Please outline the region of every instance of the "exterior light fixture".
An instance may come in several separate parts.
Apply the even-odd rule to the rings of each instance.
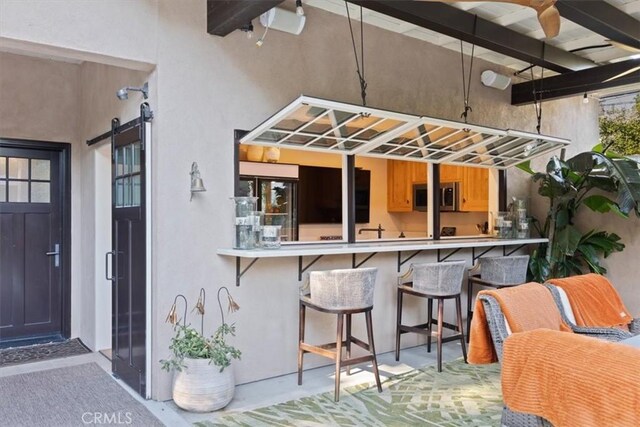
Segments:
[[[589,99],[587,94],[585,91],[583,98],[582,102],[584,103],[582,104],[587,104],[589,103]]]
[[[201,192],[205,192],[206,188],[204,187],[202,178],[199,171],[197,162],[193,162],[192,165],[190,174],[191,178],[191,182],[190,191],[191,195],[190,202],[193,198],[194,193]]]
[[[499,74],[493,71],[489,70],[484,70],[481,75],[481,81],[484,86],[495,88],[501,90],[505,90],[511,83],[511,78],[507,76]]]
[[[129,86],[119,89],[116,94],[119,100],[128,100],[129,91],[137,91],[142,93],[144,99],[148,99],[149,86],[147,81],[145,82],[142,87],[131,87]]]

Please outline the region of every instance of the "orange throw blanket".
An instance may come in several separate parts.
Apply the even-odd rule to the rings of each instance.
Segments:
[[[601,427],[605,426],[626,427],[640,427],[640,349],[629,346],[574,334],[568,334],[547,330],[537,330],[510,336],[505,342],[502,364],[502,385],[503,399],[507,407],[514,411],[535,414],[549,421],[556,427]]]
[[[544,328],[562,331],[571,331],[570,327],[563,322],[559,311],[549,290],[540,284],[532,282],[522,285],[494,290],[488,290],[480,291],[478,295],[490,295],[498,301],[512,332],[516,333],[539,328]],[[498,361],[487,322],[482,301],[477,297],[471,325],[468,362],[472,364],[486,364]]]
[[[578,326],[589,327],[616,327],[628,331],[628,325],[633,319],[621,299],[618,293],[609,280],[599,274],[588,274],[561,279],[552,279],[548,282],[563,289],[567,295],[570,303]]]

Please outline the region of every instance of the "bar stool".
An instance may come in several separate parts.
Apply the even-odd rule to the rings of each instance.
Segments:
[[[507,287],[515,286],[526,283],[526,279],[529,260],[529,255],[519,255],[517,256],[491,257],[483,257],[478,259],[478,263],[469,272],[467,287],[468,300],[467,301],[467,342],[469,341],[470,327],[473,314],[472,308],[473,296],[473,284],[499,289]]]
[[[442,372],[442,343],[459,339],[462,346],[462,351],[465,362],[467,357],[464,336],[461,305],[460,298],[465,266],[464,260],[454,262],[413,264],[407,273],[399,278],[397,292],[397,312],[395,360],[399,361],[401,334],[411,332],[427,335],[427,352],[431,351],[432,324],[434,320],[432,315],[434,298],[438,300],[437,335],[437,358],[438,372]],[[414,326],[402,325],[403,297],[404,293],[428,299],[428,323]],[[445,326],[443,318],[444,299],[455,299],[457,315],[457,327],[450,325]],[[454,330],[460,333],[446,338],[442,338],[443,327]],[[407,280],[412,276],[412,281]]]
[[[298,384],[302,385],[303,357],[305,353],[312,353],[333,359],[335,363],[335,402],[339,401],[340,381],[340,371],[342,366],[347,366],[347,374],[350,374],[350,366],[371,361],[378,391],[382,392],[375,352],[371,313],[373,306],[374,290],[377,268],[362,268],[311,272],[309,276],[310,293],[301,292],[299,304]],[[337,327],[336,342],[315,346],[304,342],[306,307],[319,311],[337,315]],[[368,338],[368,344],[357,338],[352,336],[351,330],[352,322],[352,314],[364,313]],[[355,344],[368,351],[369,355],[351,358],[351,343]],[[343,340],[343,327],[346,315],[346,336]],[[346,360],[342,355],[343,346],[346,350]]]

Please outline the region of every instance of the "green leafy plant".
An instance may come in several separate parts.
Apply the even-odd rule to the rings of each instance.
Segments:
[[[235,336],[235,324],[230,325],[223,323],[215,332],[212,336],[208,338],[204,336],[196,330],[188,325],[175,325],[176,334],[171,340],[171,344],[169,348],[173,353],[170,359],[160,361],[162,365],[162,369],[169,371],[176,370],[180,371],[185,366],[183,362],[185,358],[209,359],[211,363],[219,367],[221,372],[230,365],[233,359],[240,359],[241,355],[240,351],[226,342],[225,337],[228,335]]]
[[[549,199],[549,209],[543,223],[534,219],[534,226],[540,235],[549,239],[548,243],[542,244],[533,251],[529,265],[530,279],[540,282],[553,277],[564,277],[574,274],[581,274],[587,270],[604,275],[607,271],[600,263],[600,256],[607,257],[613,253],[622,251],[625,246],[617,234],[601,230],[590,230],[584,233],[577,228],[574,222],[578,210],[584,206],[596,212],[605,213],[611,212],[627,219],[632,210],[640,217],[640,171],[638,163],[628,158],[612,153],[606,153],[600,144],[593,151],[581,153],[565,162],[554,156],[549,162],[544,173],[536,173],[531,168],[529,161],[517,166],[522,170],[533,175],[533,180],[539,184],[538,194]]]
[[[635,103],[632,109],[614,109],[606,112],[600,117],[599,122],[600,133],[601,139],[605,146],[609,146],[612,150],[624,155],[640,154],[640,94],[635,99]]]
[[[202,319],[200,332],[185,323],[187,314],[187,300],[181,293],[175,297],[174,302],[167,317],[166,321],[174,325],[175,334],[169,347],[173,355],[168,359],[160,360],[163,369],[169,371],[175,370],[180,371],[185,367],[184,358],[209,359],[209,363],[219,367],[221,372],[230,365],[233,359],[240,359],[241,351],[226,342],[226,337],[235,335],[235,324],[230,325],[225,322],[223,309],[220,300],[220,293],[223,289],[227,292],[228,304],[228,313],[238,311],[239,305],[234,301],[226,287],[220,287],[217,296],[222,322],[211,337],[204,337],[205,291],[201,289],[199,298],[193,310],[198,312]],[[181,298],[184,302],[184,314],[181,325],[177,313],[177,301]]]

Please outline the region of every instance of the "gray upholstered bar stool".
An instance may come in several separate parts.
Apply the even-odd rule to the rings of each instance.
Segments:
[[[412,264],[410,270],[398,279],[397,302],[396,342],[395,358],[398,362],[400,353],[400,338],[402,333],[413,332],[427,335],[427,351],[431,352],[431,342],[433,318],[433,300],[438,299],[437,336],[437,358],[438,372],[442,371],[442,343],[459,339],[462,346],[463,357],[466,363],[466,347],[464,337],[461,303],[460,298],[465,266],[465,261],[452,262]],[[403,297],[404,293],[428,299],[428,318],[427,323],[413,326],[402,325]],[[445,299],[455,299],[457,315],[457,327],[448,326],[449,329],[457,330],[457,334],[446,338],[442,338],[444,323],[443,316]]]
[[[517,256],[489,257],[482,257],[478,259],[478,263],[469,271],[467,287],[467,333],[467,342],[469,341],[470,327],[473,314],[473,285],[476,284],[481,286],[499,289],[505,287],[510,287],[526,283],[526,279],[529,260],[529,255],[519,255]]]
[[[366,268],[362,269],[347,269],[311,272],[309,276],[309,293],[301,292],[299,307],[298,385],[302,385],[303,357],[305,353],[312,353],[333,359],[335,363],[335,401],[339,401],[340,381],[340,371],[342,366],[346,366],[349,375],[351,365],[367,362],[372,362],[373,370],[378,390],[382,392],[375,351],[371,313],[373,306],[374,290],[377,268]],[[316,346],[304,342],[306,307],[320,311],[337,315],[337,330],[335,342]],[[368,338],[368,343],[352,336],[351,330],[352,322],[352,314],[364,313]],[[367,350],[370,354],[363,356],[351,358],[351,342]],[[346,317],[346,336],[343,335],[344,318]],[[346,358],[343,359],[342,348],[346,348]]]

